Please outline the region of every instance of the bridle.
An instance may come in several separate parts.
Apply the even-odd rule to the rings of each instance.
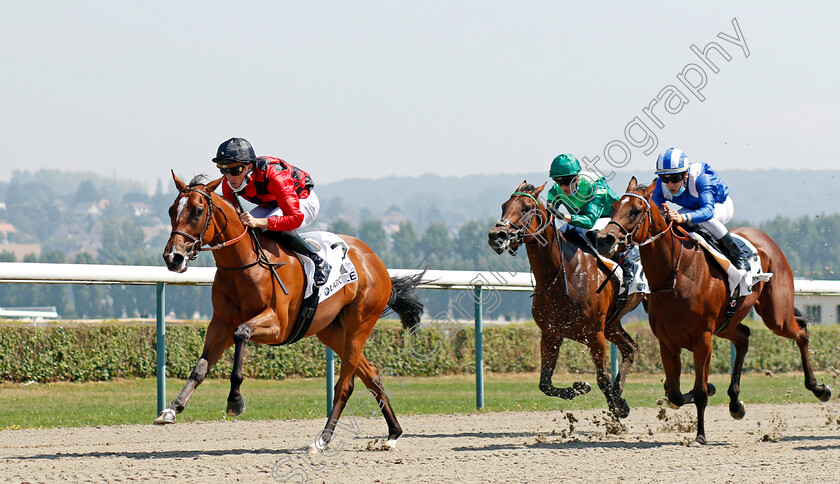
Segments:
[[[495,225],[497,227],[504,227],[507,231],[509,236],[505,243],[508,250],[513,256],[516,252],[510,248],[510,237],[512,234],[515,242],[522,243],[527,236],[535,237],[540,235],[547,230],[550,225],[553,225],[555,215],[551,210],[547,209],[548,219],[535,230],[530,226],[534,218],[533,212],[540,209],[541,204],[532,194],[524,192],[514,192],[510,197],[519,196],[524,196],[534,201],[535,205],[522,215],[521,219],[526,219],[528,223],[523,223],[518,227],[512,222],[504,218],[500,218]],[[547,292],[555,285],[562,275],[564,285],[564,289],[568,296],[568,283],[566,279],[566,272],[564,263],[561,261],[557,272],[548,286],[541,290],[536,290],[530,295],[533,297],[539,294]],[[561,259],[562,259],[562,239],[558,231],[556,234],[556,241],[560,243]],[[511,233],[509,227],[514,227],[515,231]]]
[[[636,235],[643,223],[639,222],[630,230],[628,230],[618,222],[611,219],[606,226],[613,224],[617,226],[624,236],[615,243],[623,243],[627,246],[632,245],[636,245],[640,248],[653,242],[667,233],[671,233],[674,237],[673,239],[675,244],[677,239],[685,240],[689,237],[681,237],[675,231],[677,227],[671,220],[667,227],[662,231],[650,237],[650,228],[652,225],[651,205],[647,198],[633,192],[625,192],[619,200],[625,197],[631,197],[639,199],[643,201],[645,205],[645,211],[647,223],[647,238],[641,242],[635,242]],[[669,286],[661,289],[655,290],[651,289],[651,293],[658,293],[672,290],[675,288],[679,267],[683,253],[683,245],[680,243],[680,252],[675,265],[671,282]]]
[[[635,242],[636,234],[643,224],[638,222],[632,230],[628,230],[618,222],[611,219],[606,226],[613,224],[617,226],[622,233],[623,237],[616,242],[622,243],[628,246],[636,244],[640,247],[647,245],[651,243],[673,228],[673,222],[669,223],[668,227],[661,232],[653,236],[649,235],[649,229],[652,225],[651,207],[649,201],[644,197],[632,192],[627,192],[620,198],[629,197],[633,197],[642,200],[645,205],[645,211],[648,229],[648,238],[639,243]]]
[[[539,226],[536,230],[532,229],[530,224],[534,217],[533,213],[539,210],[541,205],[537,199],[532,194],[524,192],[514,192],[510,197],[519,196],[524,196],[529,198],[536,204],[521,216],[520,220],[527,220],[527,223],[523,223],[518,225],[502,217],[495,223],[494,227],[504,227],[508,236],[505,242],[505,246],[511,253],[515,255],[515,253],[509,246],[511,242],[521,243],[529,236],[534,237],[542,234],[553,221],[554,214],[547,210],[549,217],[547,221]]]
[[[238,236],[214,245],[202,241],[210,225],[216,206],[212,199],[212,195],[201,190],[190,187],[187,187],[179,191],[186,196],[186,192],[194,192],[198,193],[204,197],[209,207],[205,216],[205,220],[204,225],[198,236],[194,236],[188,233],[178,230],[172,230],[169,236],[175,235],[179,235],[185,238],[192,243],[187,253],[188,260],[195,260],[200,251],[208,251],[217,250],[234,244],[241,240],[247,232],[247,228]],[[227,216],[221,208],[220,211],[225,219],[225,225],[219,232],[223,232],[227,226],[228,220]],[[208,247],[202,247],[207,243]]]
[[[225,225],[218,233],[224,232],[228,223],[228,218],[224,211],[215,204],[212,199],[212,194],[190,187],[185,187],[179,193],[194,192],[201,194],[205,199],[209,208],[205,217],[204,226],[197,237],[179,230],[172,230],[170,236],[177,234],[186,238],[193,243],[187,254],[188,260],[194,260],[197,256],[199,251],[217,250],[235,244],[241,240],[249,232],[254,243],[254,252],[257,258],[253,262],[234,267],[221,267],[217,265],[217,269],[223,271],[234,271],[247,269],[259,265],[268,269],[281,288],[285,295],[289,294],[282,281],[274,268],[284,266],[286,262],[271,262],[260,245],[258,237],[255,232],[246,226],[241,234],[233,238],[214,245],[210,245],[203,241],[204,236],[209,227],[215,207],[219,209],[225,219]],[[202,246],[208,244],[207,248]]]

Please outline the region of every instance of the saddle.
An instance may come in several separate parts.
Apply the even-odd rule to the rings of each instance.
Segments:
[[[722,254],[726,254],[726,250],[721,245],[708,231],[702,228],[696,226],[689,229],[689,232],[693,232],[699,235],[710,245]],[[757,252],[747,244],[743,238],[734,234],[732,234],[736,245],[741,253],[749,260],[754,257],[758,258]]]
[[[316,231],[299,234],[313,249],[321,258],[329,262],[331,269],[325,285],[319,287],[314,285],[314,273],[315,267],[311,258],[295,253],[303,268],[307,282],[305,286],[304,298],[299,316],[294,329],[288,340],[277,345],[290,344],[302,338],[308,330],[319,304],[334,294],[343,286],[358,280],[358,276],[354,264],[348,256],[348,247],[345,241],[333,233]]]
[[[741,236],[733,233],[732,237],[738,247],[747,258],[749,267],[746,273],[737,270],[721,249],[711,234],[702,228],[694,228],[689,234],[702,248],[708,252],[717,263],[727,274],[730,297],[734,297],[736,294],[747,295],[758,282],[769,280],[773,273],[763,273],[758,252],[750,242]]]

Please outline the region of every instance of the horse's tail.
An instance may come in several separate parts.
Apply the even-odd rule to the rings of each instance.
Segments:
[[[404,329],[412,329],[420,323],[420,316],[423,312],[424,306],[417,296],[415,290],[426,272],[425,269],[413,276],[395,277],[391,278],[392,287],[391,292],[387,306],[391,310],[397,313],[400,317]]]
[[[794,314],[795,320],[801,329],[807,329],[807,322],[806,318],[798,308],[794,308]]]

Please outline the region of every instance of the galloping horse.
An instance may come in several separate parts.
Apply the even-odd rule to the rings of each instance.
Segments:
[[[555,229],[553,217],[538,198],[545,185],[538,187],[522,182],[502,207],[502,216],[489,233],[489,245],[498,255],[508,249],[512,254],[524,242],[536,285],[533,297],[532,314],[541,332],[541,373],[539,387],[546,395],[569,399],[590,391],[591,387],[585,382],[576,382],[569,388],[553,387],[552,379],[561,346],[565,337],[581,343],[589,348],[597,373],[597,383],[605,396],[610,410],[617,418],[625,418],[631,409],[622,396],[625,379],[637,351],[637,345],[621,326],[620,320],[622,316],[636,307],[645,296],[640,293],[632,294],[618,314],[614,314],[619,288],[618,278],[613,277],[599,294],[596,290],[608,274],[598,266],[597,256]],[[607,340],[616,343],[623,357],[615,382],[610,381],[607,356]]]
[[[805,376],[805,385],[820,401],[827,401],[832,394],[828,385],[818,385],[808,359],[809,338],[804,318],[795,310],[793,276],[789,263],[776,243],[762,231],[752,228],[736,228],[731,231],[748,239],[758,250],[763,272],[772,272],[774,276],[765,282],[759,282],[754,291],[740,298],[730,323],[724,327],[723,322],[729,296],[726,273],[689,238],[678,236],[651,199],[656,181],[649,186],[638,186],[635,177],[630,182],[625,193],[613,206],[611,223],[597,236],[597,247],[603,253],[608,254],[620,243],[633,243],[640,246],[641,260],[650,285],[649,319],[652,331],[659,341],[661,357],[666,377],[665,387],[668,399],[677,407],[694,402],[697,409],[697,443],[705,443],[704,411],[709,397],[715,393],[714,386],[707,382],[711,360],[713,334],[728,339],[735,345],[736,353],[728,393],[730,415],[736,419],[744,418],[744,403],[739,401],[741,368],[749,345],[750,328],[740,322],[754,308],[769,329],[778,335],[794,340],[799,347]],[[680,388],[681,359],[680,354],[683,348],[693,352],[695,367],[695,383],[692,391],[682,395]]]
[[[233,416],[241,414],[246,409],[241,393],[243,349],[247,341],[272,345],[282,344],[290,337],[299,314],[306,280],[299,260],[294,254],[263,237],[259,239],[269,256],[260,255],[253,238],[245,236],[246,230],[233,206],[214,192],[223,179],[218,179],[203,186],[195,178],[188,186],[172,173],[179,194],[170,209],[172,232],[163,254],[168,270],[182,273],[204,244],[210,245],[218,268],[212,287],[213,314],[207,330],[203,352],[182,391],[154,422],[158,424],[174,423],[176,414],[182,411],[193,392],[228,347],[235,345],[234,359],[227,413]],[[388,445],[393,446],[402,432],[377,372],[361,352],[384,308],[388,306],[399,314],[405,327],[418,325],[423,307],[413,292],[421,277],[390,278],[385,266],[369,247],[356,238],[342,235],[349,248],[348,255],[358,273],[358,280],[346,285],[320,304],[305,336],[315,335],[341,357],[340,373],[335,388],[334,404],[325,428],[310,448],[310,452],[322,452],[330,441],[340,415],[353,391],[355,372],[377,400],[388,426]],[[285,295],[279,281],[274,280],[268,266],[274,266],[289,295]]]

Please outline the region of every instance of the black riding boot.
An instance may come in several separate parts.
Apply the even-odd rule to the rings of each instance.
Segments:
[[[630,255],[626,252],[632,249],[627,249],[627,251],[616,253],[612,258],[613,261],[617,263],[620,261],[619,267],[621,267],[623,275],[623,287],[629,287],[629,285],[632,281],[633,273],[633,261]],[[627,255],[625,258],[625,253]]]
[[[319,287],[325,285],[331,266],[316,253],[312,249],[294,230],[291,231],[264,231],[268,236],[280,244],[299,254],[303,255],[311,259],[315,266],[313,278],[315,285]]]
[[[628,253],[628,255],[621,263],[620,266],[623,272],[623,276],[625,280],[625,286],[629,287],[634,275],[633,270],[633,261]]]
[[[727,257],[737,268],[745,271],[749,269],[749,263],[747,259],[735,242],[731,234],[727,232],[724,236],[717,240],[724,253]]]

